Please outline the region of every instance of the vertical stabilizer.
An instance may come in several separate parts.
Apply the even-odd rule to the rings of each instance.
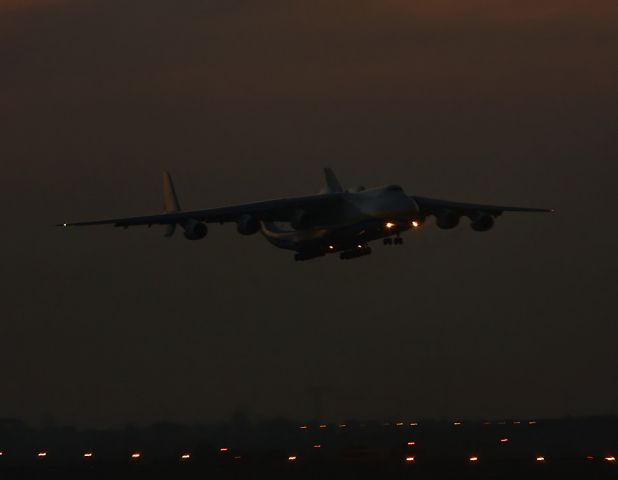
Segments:
[[[162,174],[163,199],[164,213],[170,213],[180,211],[180,207],[176,193],[171,176],[168,171],[163,171]]]
[[[333,193],[344,192],[332,169],[328,168],[324,168],[324,172],[326,187],[323,191],[326,193]]]

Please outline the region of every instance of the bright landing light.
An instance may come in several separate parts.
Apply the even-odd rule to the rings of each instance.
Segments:
[[[386,228],[388,229],[392,229],[395,225],[395,224],[391,222],[387,222],[385,225]]]
[[[542,456],[537,456],[536,459],[537,462],[544,462],[545,460],[546,459]]]
[[[411,223],[411,226],[414,228],[418,228],[420,226],[420,222],[419,222],[415,220],[414,219]]]

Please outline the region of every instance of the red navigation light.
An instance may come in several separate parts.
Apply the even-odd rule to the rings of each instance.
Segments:
[[[506,438],[502,438],[500,439],[500,443],[508,443],[509,441],[509,439],[505,437]]]
[[[321,448],[321,444],[315,444],[314,443],[313,448],[317,449]]]
[[[220,450],[218,451],[223,452],[228,452],[229,449],[226,447],[222,447],[218,449]]]
[[[414,441],[408,441],[407,444],[409,446],[413,446],[417,443]]]
[[[414,456],[407,456],[405,459],[405,461],[409,463],[414,462],[415,458]]]

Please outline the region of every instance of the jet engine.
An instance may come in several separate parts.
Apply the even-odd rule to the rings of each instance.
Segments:
[[[494,224],[494,220],[492,216],[487,214],[481,214],[472,221],[470,225],[473,230],[480,232],[486,231],[492,228]]]
[[[260,224],[257,218],[253,215],[245,214],[240,217],[237,221],[237,230],[239,234],[246,235],[250,235],[254,234],[260,230]]]
[[[455,228],[459,223],[460,217],[456,212],[448,211],[441,214],[437,215],[436,221],[436,225],[441,229],[450,229]]]
[[[184,235],[186,239],[193,240],[197,240],[201,239],[207,235],[208,231],[207,225],[201,222],[192,219],[185,221],[182,225],[184,229]]]

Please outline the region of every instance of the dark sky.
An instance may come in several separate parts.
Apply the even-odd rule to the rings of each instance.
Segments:
[[[188,422],[223,419],[238,407],[259,416],[282,415],[305,417],[313,412],[307,388],[316,384],[330,387],[324,410],[328,417],[535,417],[548,415],[618,413],[616,335],[618,156],[618,6],[614,0],[440,1],[138,0],[1,0],[0,5],[0,157],[2,164],[2,313],[0,322],[1,414],[36,422],[52,416],[60,422],[108,425],[164,419]],[[407,235],[404,248],[376,248],[372,256],[347,263],[331,257],[300,264],[259,237],[238,237],[233,226],[214,226],[202,242],[163,238],[161,228],[56,230],[56,222],[160,212],[160,169],[171,169],[184,207],[199,208],[319,191],[324,165],[332,166],[346,186],[399,183],[410,193],[460,200],[558,208],[559,215],[504,215],[493,231],[478,235],[464,225],[454,231],[441,231],[431,224]]]

